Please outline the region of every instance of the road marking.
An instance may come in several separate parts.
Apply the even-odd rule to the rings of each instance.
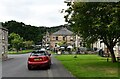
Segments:
[[[49,79],[53,79],[53,75],[51,69],[48,69],[48,75]]]

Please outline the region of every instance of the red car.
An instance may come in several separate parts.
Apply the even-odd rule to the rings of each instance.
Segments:
[[[47,52],[48,51],[43,50],[45,51],[41,50],[37,50],[39,51],[34,51],[31,53],[29,58],[28,59],[28,69],[30,70],[36,67],[45,67],[50,68],[51,64],[51,60],[50,55],[52,55]]]

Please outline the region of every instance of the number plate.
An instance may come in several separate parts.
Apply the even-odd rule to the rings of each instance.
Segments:
[[[33,59],[36,61],[43,60],[41,59]]]

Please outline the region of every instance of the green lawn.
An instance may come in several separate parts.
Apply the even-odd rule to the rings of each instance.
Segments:
[[[80,79],[83,77],[86,78],[84,77],[88,77],[92,79],[97,79],[94,77],[105,77],[103,78],[107,79],[108,76],[109,78],[110,79],[114,79],[111,77],[118,77],[118,63],[112,63],[111,61],[107,62],[106,59],[107,58],[100,57],[96,55],[78,55],[78,57],[76,58],[74,58],[74,55],[59,55],[55,56],[57,59],[61,61],[61,62],[64,66],[69,71],[75,76]]]
[[[32,52],[34,50],[23,50],[18,52],[14,51],[8,51],[8,54],[23,54]]]

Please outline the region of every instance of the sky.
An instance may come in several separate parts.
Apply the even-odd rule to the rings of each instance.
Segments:
[[[64,2],[64,0],[0,0],[0,22],[3,22],[13,20],[20,22],[22,22],[28,25],[31,24],[29,25],[40,26],[44,26],[48,27],[57,26],[61,25],[66,24],[64,18],[64,14],[62,13],[60,13],[62,9],[66,9],[67,7],[67,6]]]

